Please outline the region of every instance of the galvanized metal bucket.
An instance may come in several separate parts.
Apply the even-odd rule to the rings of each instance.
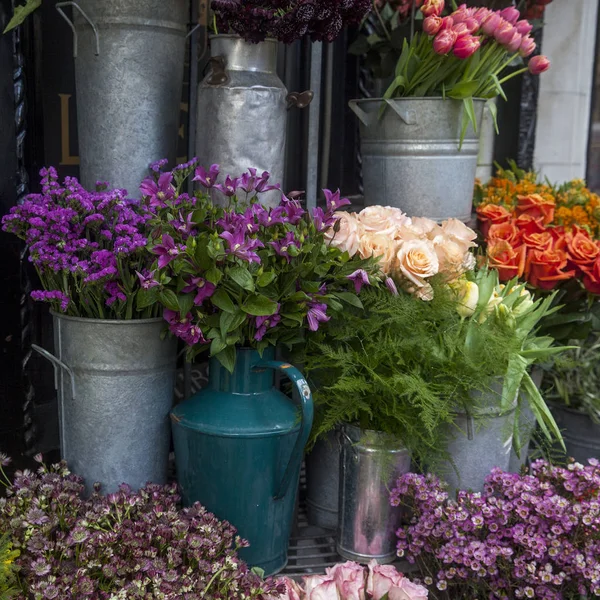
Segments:
[[[502,385],[499,381],[493,385],[488,393],[473,392],[481,399],[477,411],[472,414],[457,413],[452,428],[448,430],[448,439],[447,450],[452,459],[452,464],[446,465],[442,477],[449,485],[449,493],[452,498],[458,490],[471,490],[477,492],[483,491],[485,479],[495,466],[505,471],[509,470],[512,449],[514,424],[516,405],[516,398],[509,411],[501,412],[499,407],[501,397]]]
[[[494,120],[490,107],[486,104],[484,108],[480,134],[479,150],[476,173],[476,178],[483,184],[487,184],[493,175],[494,169],[494,154],[496,135]],[[496,99],[492,99],[493,104],[496,104]]]
[[[330,432],[317,441],[312,450],[306,455],[306,493],[307,515],[309,524],[327,529],[337,530],[338,522],[340,455],[340,448],[339,431],[335,430]]]
[[[77,0],[77,2],[59,2],[56,6],[73,30],[74,44],[80,165],[80,178],[84,186],[92,188],[97,180],[110,182],[112,186],[126,188],[131,196],[137,196],[140,183],[147,174],[149,163],[167,157],[171,163],[175,162],[183,81],[186,33],[189,16],[189,0]],[[73,6],[74,25],[62,10],[66,6]]]
[[[561,431],[566,448],[568,457],[572,457],[578,462],[585,465],[590,457],[600,460],[600,425],[594,423],[590,417],[585,413],[574,410],[565,406],[553,403],[551,406],[552,413],[558,426]]]
[[[236,35],[217,35],[210,38],[211,50],[210,71],[198,88],[197,112],[196,153],[201,165],[219,164],[223,175],[239,176],[249,168],[256,168],[258,172],[270,171],[272,183],[284,183],[288,109],[294,106],[302,108],[308,105],[312,99],[312,92],[289,93],[276,73],[277,59],[277,41],[269,39],[259,44],[248,43]],[[260,195],[261,203],[272,206],[277,205],[281,198],[281,193],[275,191]],[[213,200],[223,202],[223,196],[215,195]]]
[[[344,558],[365,564],[374,558],[380,563],[390,563],[396,559],[396,531],[400,525],[401,507],[391,507],[389,499],[389,492],[394,486],[398,477],[410,470],[411,460],[408,450],[395,440],[380,432],[364,430],[352,425],[344,425],[342,429],[341,446],[339,509],[339,524],[337,538],[337,551]]]
[[[94,482],[100,482],[104,493],[114,492],[122,482],[137,490],[148,482],[166,484],[170,436],[169,413],[173,402],[176,358],[176,339],[160,340],[165,321],[159,319],[122,321],[76,318],[53,313],[55,356],[38,346],[33,347],[54,364],[55,384],[58,391],[61,455],[67,462],[71,471],[84,478],[87,493],[91,493]]]
[[[401,98],[392,100],[376,99],[351,100],[348,104],[360,120],[360,130],[365,205],[384,204],[400,208],[410,216],[423,216],[439,221],[455,217],[467,222],[471,217],[473,189],[479,149],[479,136],[485,100],[475,99],[477,132],[469,125],[461,149],[459,150],[464,107],[460,100],[426,97],[422,98]],[[386,109],[380,118],[382,108]]]

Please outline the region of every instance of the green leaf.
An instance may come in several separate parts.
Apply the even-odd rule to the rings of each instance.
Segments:
[[[233,313],[237,310],[229,294],[223,288],[219,288],[213,295],[210,299],[213,305],[217,307],[226,312]]]
[[[257,280],[257,285],[260,287],[266,287],[275,280],[276,274],[272,271],[268,271],[262,273]]]
[[[178,299],[176,295],[172,290],[168,289],[163,289],[158,294],[158,300],[167,308],[179,312],[179,306]]]
[[[5,34],[18,26],[34,11],[41,6],[42,0],[26,0],[26,4],[15,6],[13,17],[11,19],[8,23],[3,32]]]
[[[302,325],[304,321],[304,317],[303,313],[297,312],[286,312],[281,315],[283,319],[287,319],[293,322],[293,323],[297,323],[300,325]]]
[[[370,45],[366,36],[361,34],[357,38],[350,46],[348,49],[349,54],[356,56],[360,56],[367,53],[370,48]]]
[[[192,292],[188,294],[183,294],[178,296],[179,311],[182,315],[186,315],[190,312],[194,305],[194,300],[195,296]]]
[[[207,271],[204,275],[205,279],[214,285],[218,285],[222,278],[223,274],[218,268],[214,267]]]
[[[216,356],[220,353],[227,348],[227,344],[220,335],[219,337],[215,337],[212,341],[210,348],[210,356]],[[227,313],[222,313],[225,314]]]
[[[140,289],[137,294],[136,305],[137,309],[140,310],[154,304],[158,301],[158,292],[157,288],[152,288],[147,290],[143,289]]]
[[[278,304],[265,296],[260,294],[255,294],[248,297],[248,298],[242,307],[242,310],[247,313],[254,316],[270,316],[276,313],[277,311]]]
[[[208,247],[209,241],[207,237],[202,237],[198,240],[194,256],[197,263],[201,270],[205,271],[213,267],[213,262],[208,252]]]
[[[220,316],[220,327],[222,336],[225,337],[229,333],[235,330],[246,321],[247,317],[245,313],[241,311],[238,311],[234,313],[226,312],[222,312]]]
[[[350,292],[338,292],[335,296],[347,303],[360,309],[364,308],[363,304],[359,297],[354,294]]]
[[[494,127],[496,134],[499,134],[499,130],[497,117],[498,113],[497,104],[495,98],[487,101],[486,105],[491,116],[493,121]]]
[[[450,98],[459,99],[463,99],[472,98],[476,91],[479,85],[479,81],[461,81],[450,88],[446,93]]]
[[[234,371],[236,359],[236,351],[235,346],[228,346],[216,356],[220,363],[231,373],[235,372]]]
[[[255,288],[254,280],[251,274],[248,269],[242,266],[236,266],[231,269],[228,274],[234,281],[244,289],[248,291],[253,292]]]

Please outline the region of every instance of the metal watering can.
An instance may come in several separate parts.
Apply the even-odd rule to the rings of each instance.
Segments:
[[[250,542],[250,547],[240,550],[240,557],[250,565],[262,568],[268,576],[285,568],[303,452],[311,430],[313,418],[313,405],[311,392],[302,374],[288,363],[274,361],[274,349],[265,350],[262,359],[254,349],[238,349],[234,373],[230,373],[215,359],[211,359],[208,387],[174,409],[171,414],[178,482],[181,488],[184,504],[188,506],[198,501],[219,518],[228,521],[237,528],[240,536]],[[285,395],[274,387],[275,370],[279,370],[295,384],[301,402],[301,419],[297,406]]]

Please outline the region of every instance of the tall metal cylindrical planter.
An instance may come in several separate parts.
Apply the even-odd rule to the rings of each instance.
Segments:
[[[362,563],[366,563],[373,559],[381,563],[389,563],[394,561],[396,556],[396,538],[395,533],[401,522],[401,507],[391,507],[389,499],[389,493],[399,476],[410,471],[411,459],[409,452],[399,442],[380,432],[362,430],[358,427],[346,424],[342,430],[339,500],[339,520],[337,540],[337,551],[344,558]]]
[[[383,204],[400,208],[410,216],[423,216],[439,221],[455,217],[465,221],[471,220],[473,191],[479,148],[479,137],[485,100],[475,99],[477,132],[469,125],[461,149],[459,149],[464,108],[462,101],[432,97],[385,100],[381,98],[353,100],[348,103],[360,120],[360,130],[365,205]]]
[[[198,87],[196,146],[196,153],[201,165],[220,164],[222,175],[239,176],[250,168],[255,168],[260,173],[267,170],[271,175],[271,182],[284,184],[287,126],[287,110],[292,106],[305,107],[313,96],[308,92],[290,94],[277,74],[277,41],[272,39],[256,44],[249,43],[234,35],[217,35],[210,38],[211,52],[210,71]],[[273,206],[279,203],[282,193],[272,191],[261,195],[260,199],[263,204]],[[215,195],[215,201],[221,201],[223,196]]]
[[[306,456],[306,494],[307,516],[309,524],[328,529],[336,530],[338,523],[339,484],[340,460],[340,448],[339,431],[335,430],[330,432],[317,441],[312,449]]]
[[[567,456],[573,458],[580,463],[586,465],[589,458],[594,458],[600,461],[600,425],[592,421],[588,414],[570,408],[560,404],[553,403],[551,406],[552,413],[558,426],[561,431],[566,448]]]
[[[59,3],[57,7],[65,17],[62,7],[66,4],[73,6],[74,20],[74,42],[80,171],[80,178],[84,186],[92,188],[97,180],[110,182],[113,187],[126,188],[132,197],[139,196],[139,183],[147,176],[149,163],[167,157],[172,165],[175,160],[180,117],[187,26],[189,19],[189,0],[78,0],[74,2]]]
[[[160,340],[165,321],[159,319],[121,321],[80,318],[54,314],[54,355],[40,348],[34,347],[54,364],[56,386],[58,391],[61,455],[67,462],[71,471],[84,478],[87,493],[91,493],[94,482],[100,482],[104,493],[114,492],[122,482],[137,490],[148,482],[166,484],[170,438],[169,415],[173,400],[176,359],[176,339]]]
[[[508,411],[500,411],[502,383],[493,383],[489,392],[483,395],[479,392],[473,392],[482,399],[473,414],[457,413],[453,425],[448,432],[447,450],[453,462],[445,466],[442,476],[449,485],[449,495],[453,498],[457,490],[472,490],[476,492],[483,491],[485,479],[496,466],[508,472],[511,458],[516,404],[516,399]]]
[[[483,184],[487,184],[493,175],[494,169],[494,154],[496,135],[496,131],[493,117],[490,108],[486,105],[484,109],[480,133],[479,149],[476,172],[476,178]],[[495,98],[492,103],[496,104]]]

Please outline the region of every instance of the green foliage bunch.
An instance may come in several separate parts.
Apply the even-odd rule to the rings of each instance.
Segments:
[[[15,595],[17,590],[14,586],[16,575],[16,571],[14,563],[15,558],[19,555],[18,551],[12,549],[12,544],[7,534],[0,536],[0,600],[7,600]]]

